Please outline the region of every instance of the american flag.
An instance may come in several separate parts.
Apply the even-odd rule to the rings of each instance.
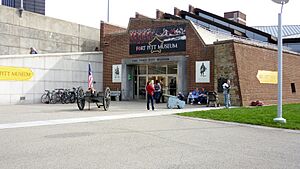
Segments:
[[[92,72],[91,65],[89,62],[89,66],[88,70],[89,68],[88,73],[88,88],[93,88],[93,77]]]

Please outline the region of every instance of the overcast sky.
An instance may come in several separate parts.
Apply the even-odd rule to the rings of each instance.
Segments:
[[[280,9],[280,5],[276,4],[270,0],[110,0],[110,23],[124,27],[126,28],[130,17],[134,17],[136,12],[155,18],[156,10],[157,9],[173,14],[174,7],[188,11],[188,5],[190,4],[196,7],[223,17],[224,12],[234,11],[239,10],[247,15],[247,26],[254,26],[277,25],[278,21],[277,16]],[[52,17],[74,22],[93,27],[99,28],[100,20],[107,21],[107,0],[46,0],[46,15]],[[283,18],[283,24],[288,25],[300,25],[300,0],[290,0],[288,4],[284,5]]]

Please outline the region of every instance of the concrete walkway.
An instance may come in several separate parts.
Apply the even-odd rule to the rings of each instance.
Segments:
[[[292,169],[300,169],[300,132],[292,132],[288,130],[254,126],[177,116],[172,114],[187,111],[204,110],[208,108],[195,105],[189,105],[183,110],[176,109],[172,110],[167,109],[165,104],[158,104],[155,111],[147,111],[144,102],[125,102],[113,102],[109,111],[104,111],[92,105],[91,110],[79,111],[76,105],[28,105],[0,106],[0,168],[7,169],[23,168],[38,169],[43,168],[62,169],[97,169],[101,168],[110,169],[128,168],[133,169],[175,169],[199,169],[203,168],[232,169],[264,169],[268,168],[277,169],[287,168]]]
[[[195,111],[199,111],[213,109],[219,109],[217,108],[209,107],[209,108],[204,105],[188,105],[183,109],[167,109],[166,103],[155,104],[155,111],[150,111],[146,110],[146,105],[144,102],[136,101],[127,102],[124,101],[120,102],[112,102],[108,111],[104,111],[103,107],[97,108],[94,103],[90,105],[90,110],[87,104],[82,112],[78,109],[76,104],[44,104],[22,105],[8,105],[0,107],[0,129],[11,128],[36,126],[43,125],[51,125],[73,123],[94,121],[111,120],[116,119],[133,118],[153,116],[167,115],[174,114],[182,112]]]
[[[268,168],[277,169],[287,168],[292,169],[300,169],[300,132],[285,132],[289,130],[250,126],[233,123],[228,123],[171,115],[174,113],[186,111],[203,110],[207,108],[200,108],[196,105],[189,105],[183,110],[169,110],[165,108],[165,104],[157,105],[157,111],[146,111],[144,102],[121,102],[113,102],[110,111],[104,111],[93,106],[90,111],[79,111],[75,105],[28,105],[0,106],[0,138],[0,168],[7,169],[23,168],[38,169],[43,168],[62,169],[97,169],[101,168],[110,169],[128,168],[133,169],[199,169],[203,168],[232,169],[264,169]]]

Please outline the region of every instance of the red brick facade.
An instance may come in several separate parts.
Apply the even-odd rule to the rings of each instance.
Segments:
[[[205,46],[200,38],[190,23],[186,21],[182,20],[160,20],[144,18],[131,18],[128,27],[127,31],[122,33],[113,33],[107,34],[100,40],[106,44],[103,49],[104,57],[104,86],[110,86],[114,90],[121,89],[121,85],[119,84],[112,83],[112,64],[121,64],[121,60],[125,58],[139,58],[148,57],[171,56],[175,56],[182,55],[187,57],[188,59],[188,90],[192,90],[196,87],[203,87],[209,90],[214,90],[213,77],[213,72],[211,72],[211,83],[195,83],[195,61],[210,61],[211,65],[211,71],[213,70],[214,58],[213,60],[214,52],[213,46]],[[182,24],[187,24],[186,31],[187,38],[186,41],[186,52],[173,52],[156,54],[141,54],[129,55],[129,35],[128,31],[133,29],[154,28]],[[179,81],[182,79],[178,79]]]
[[[278,55],[277,50],[259,47],[254,46],[240,43],[234,43],[235,56],[237,64],[237,70],[239,77],[239,82],[241,93],[242,100],[242,104],[245,106],[249,105],[251,101],[260,100],[264,101],[267,104],[277,104],[277,94],[278,88],[277,84],[263,84],[259,82],[257,78],[257,74],[258,70],[277,71],[277,61]],[[283,89],[282,87],[283,95],[283,103],[300,103],[300,55],[293,54],[285,52],[283,54]],[[292,94],[291,83],[294,83],[296,88],[296,92]]]
[[[271,71],[277,71],[277,50],[243,43],[242,42],[230,40],[216,43],[215,46],[215,86],[217,86],[217,79],[221,77],[228,78],[232,80],[231,99],[234,105],[248,106],[253,101],[259,100],[264,102],[266,104],[277,104],[277,96],[278,88],[277,84],[268,84],[260,83],[257,77],[258,70]],[[300,103],[300,84],[300,67],[298,66],[300,63],[300,55],[284,52],[283,55],[283,103]],[[294,83],[296,88],[296,92],[292,93],[291,83]],[[220,97],[220,101],[223,102],[223,97],[221,93]]]
[[[112,65],[122,63],[122,59],[129,58],[162,57],[160,56],[185,56],[187,59],[187,90],[191,90],[197,87],[203,87],[209,90],[217,90],[219,77],[232,79],[232,84],[231,97],[233,105],[240,105],[245,106],[249,105],[251,101],[261,100],[267,104],[276,104],[277,98],[277,84],[261,84],[256,77],[258,70],[277,71],[277,50],[251,45],[236,41],[228,41],[218,42],[213,45],[205,45],[199,34],[189,22],[184,20],[175,20],[153,19],[142,17],[130,19],[127,30],[110,26],[103,23],[101,25],[101,34],[101,48],[104,54],[104,60],[103,75],[104,87],[108,86],[113,90],[121,90],[121,83],[112,83]],[[154,28],[175,25],[181,25],[186,23],[186,51],[180,52],[159,53],[149,54],[139,54],[129,55],[129,31],[132,30]],[[289,103],[300,102],[300,55],[285,52],[283,56],[284,60],[283,75],[283,103]],[[210,83],[195,83],[195,61],[210,61]],[[294,83],[296,87],[296,92],[292,93],[291,88],[291,83]],[[220,98],[221,104],[223,96],[220,92]],[[183,80],[178,78],[178,81]]]

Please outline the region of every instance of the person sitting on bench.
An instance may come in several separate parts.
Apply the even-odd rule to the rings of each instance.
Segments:
[[[200,104],[207,104],[207,92],[204,88],[201,88],[200,92],[199,90],[198,104],[200,101]]]
[[[188,100],[190,104],[194,104],[195,102],[197,104],[199,101],[199,89],[197,88],[196,87],[194,91],[193,89],[193,91],[189,93]]]

